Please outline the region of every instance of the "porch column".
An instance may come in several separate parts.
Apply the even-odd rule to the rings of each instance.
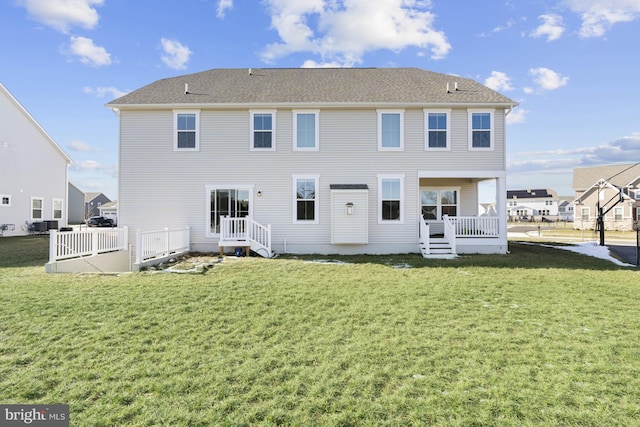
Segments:
[[[500,236],[506,240],[507,238],[507,220],[506,201],[507,197],[506,182],[506,176],[496,177],[496,212],[500,220],[499,222]]]

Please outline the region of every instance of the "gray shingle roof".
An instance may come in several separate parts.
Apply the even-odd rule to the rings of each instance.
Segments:
[[[189,106],[219,104],[339,104],[360,103],[383,104],[477,104],[496,104],[515,107],[516,102],[485,86],[470,79],[413,68],[291,68],[253,69],[250,75],[248,68],[238,69],[214,69],[193,74],[159,80],[108,103],[107,107],[123,107],[141,105],[184,105]],[[189,86],[185,95],[185,84]],[[450,93],[446,92],[449,84]],[[456,83],[459,90],[455,90]]]
[[[584,191],[601,179],[605,179],[612,184],[618,187],[625,186],[640,175],[640,164],[614,164],[616,165],[594,166],[596,167],[575,168],[573,172],[573,189],[576,191]]]

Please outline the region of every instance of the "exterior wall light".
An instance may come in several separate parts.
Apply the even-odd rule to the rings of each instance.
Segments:
[[[352,202],[348,202],[347,204],[346,202],[346,214],[349,215],[353,215],[353,210],[354,204]]]

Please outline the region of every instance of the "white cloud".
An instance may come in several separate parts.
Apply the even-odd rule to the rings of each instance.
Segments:
[[[362,62],[362,57],[366,52],[384,49],[399,51],[408,47],[416,47],[430,51],[431,59],[440,59],[446,56],[451,47],[443,32],[434,30],[435,16],[429,10],[432,4],[427,0],[336,0],[325,2],[321,0],[311,0],[304,2],[297,0],[266,0],[271,18],[271,25],[279,34],[281,42],[267,45],[261,57],[267,62],[271,62],[279,58],[295,52],[308,52],[319,55],[322,59],[321,63],[338,63],[344,66],[350,66]],[[317,23],[314,28],[310,22]]]
[[[539,86],[541,90],[554,90],[566,85],[568,82],[569,78],[561,75],[553,70],[543,67],[536,68],[530,69],[529,73],[534,79],[535,83]]]
[[[80,152],[87,152],[92,151],[92,149],[90,145],[84,142],[75,140],[77,141],[71,141],[71,142],[67,144],[67,149],[68,148],[73,151]]]
[[[102,47],[95,45],[92,39],[79,36],[71,36],[69,49],[68,53],[79,57],[82,63],[90,66],[99,67],[112,64],[111,55]]]
[[[559,39],[562,35],[564,31],[564,26],[563,19],[560,15],[554,14],[545,14],[538,17],[544,22],[535,31],[531,33],[531,37],[546,37],[548,42],[553,41]]]
[[[233,0],[220,0],[218,1],[217,12],[217,17],[220,18],[224,18],[226,10],[231,9],[233,6]]]
[[[640,159],[640,131],[598,146],[582,147],[573,149],[562,149],[520,153],[516,156],[518,160],[508,162],[508,169],[509,173],[537,172],[553,170],[564,170],[570,172],[576,167],[621,163],[630,163],[629,159]]]
[[[581,37],[587,38],[592,37],[602,37],[614,24],[622,22],[632,22],[640,17],[640,1],[636,0],[564,0],[564,4],[566,4],[572,12],[580,14],[582,21],[582,25],[579,33]]]
[[[106,96],[109,96],[113,98],[118,98],[128,93],[128,92],[120,90],[114,87],[99,87],[93,88],[88,86],[83,88],[83,92],[87,94],[95,95],[96,97],[103,98]]]
[[[533,88],[529,87],[524,87],[523,90],[525,94],[531,94],[535,92],[535,90]]]
[[[102,164],[96,161],[90,160],[84,160],[86,161],[82,161],[74,162],[73,166],[71,167],[75,170],[82,170],[97,171],[102,170],[106,168],[105,165]]]
[[[520,108],[514,108],[516,109],[512,110],[506,118],[506,123],[509,125],[521,123],[524,123],[526,120],[526,114],[530,111]]]
[[[79,26],[86,29],[92,29],[97,25],[99,18],[97,11],[93,6],[102,6],[105,0],[18,0],[18,4],[26,9],[31,18],[64,33],[68,33],[70,28],[74,26]]]
[[[176,70],[185,69],[192,53],[192,52],[188,47],[183,45],[176,40],[172,40],[163,38],[161,40],[162,49],[164,53],[161,58],[164,63],[169,67]]]
[[[492,71],[491,76],[485,80],[484,85],[496,91],[510,91],[514,89],[511,85],[510,80],[506,73],[497,71]]]

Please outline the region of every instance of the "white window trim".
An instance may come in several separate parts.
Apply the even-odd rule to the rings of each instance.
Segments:
[[[239,184],[217,184],[215,185],[205,185],[205,236],[208,237],[219,237],[220,233],[212,233],[211,230],[210,218],[211,212],[211,192],[214,190],[224,189],[249,190],[249,211],[248,218],[253,219],[253,213],[254,193],[255,185]]]
[[[424,127],[425,125],[424,133],[425,137],[424,144],[425,151],[451,151],[451,109],[428,109],[423,109],[424,115]],[[446,120],[447,124],[446,131],[446,147],[429,147],[429,122],[428,124],[429,113],[439,113],[446,114]]]
[[[423,190],[433,191],[437,191],[436,214],[436,220],[439,221],[443,220],[442,215],[442,202],[441,191],[456,191],[456,208],[457,216],[463,216],[460,214],[461,206],[460,208],[461,186],[441,186],[433,187],[429,187],[421,187],[419,191],[419,196],[421,199],[421,194]],[[419,198],[420,212],[422,216],[422,202]],[[516,211],[516,215],[520,209],[511,209]],[[517,208],[517,205],[514,206]]]
[[[11,207],[12,198],[11,195],[4,194],[0,194],[0,207]],[[8,198],[8,202],[7,204],[3,204],[2,201],[3,198]]]
[[[276,140],[277,142],[276,133],[276,127],[277,129],[276,120],[276,114],[277,110],[249,110],[250,114],[250,151],[276,151]],[[272,146],[269,148],[258,148],[254,147],[254,116],[257,114],[272,114],[272,130],[271,128],[272,136]]]
[[[582,207],[580,211],[580,219],[583,221],[592,219],[591,218],[591,211],[589,207]],[[584,217],[584,213],[585,209],[587,212],[588,217],[586,220]]]
[[[378,193],[377,210],[378,224],[404,224],[404,217],[405,203],[404,188],[405,174],[378,174],[377,177]],[[399,220],[383,220],[382,217],[382,181],[385,180],[391,180],[391,179],[400,181],[400,216]]]
[[[320,174],[307,174],[301,175],[293,174],[292,177],[292,195],[293,199],[292,218],[294,224],[319,224],[319,199],[320,195],[319,188],[319,184]],[[314,215],[314,220],[297,220],[297,180],[301,179],[310,180],[315,180],[315,192]]]
[[[44,198],[42,197],[31,197],[30,200],[31,200],[30,209],[30,216],[32,221],[40,220],[44,220]],[[33,215],[34,207],[33,203],[36,199],[41,201],[41,209],[40,207],[41,213],[41,217],[39,218],[34,218]]]
[[[64,199],[54,198],[52,200],[52,219],[55,220],[59,220],[63,219],[64,215]],[[60,217],[56,217],[55,214],[55,208],[56,202],[60,202],[61,207],[60,212]]]
[[[613,217],[614,221],[620,221],[625,219],[624,212],[624,207],[614,207],[613,213]],[[619,215],[620,219],[615,218]]]
[[[200,110],[173,110],[173,151],[199,151],[200,145]],[[178,114],[195,114],[195,148],[178,148]]]
[[[387,109],[383,110],[378,108],[377,112],[378,124],[378,151],[404,151],[404,109],[393,109],[389,110]],[[400,147],[382,147],[382,114],[399,114],[400,120],[400,133],[399,137],[400,141]]]
[[[471,151],[495,151],[495,109],[468,109],[468,149]],[[490,113],[490,147],[473,147],[473,127],[472,118],[474,113]]]
[[[319,151],[319,110],[292,110],[293,122],[293,151]],[[314,147],[298,147],[297,134],[297,114],[313,114],[315,117],[314,124],[315,122],[315,129],[314,133],[315,137]]]

